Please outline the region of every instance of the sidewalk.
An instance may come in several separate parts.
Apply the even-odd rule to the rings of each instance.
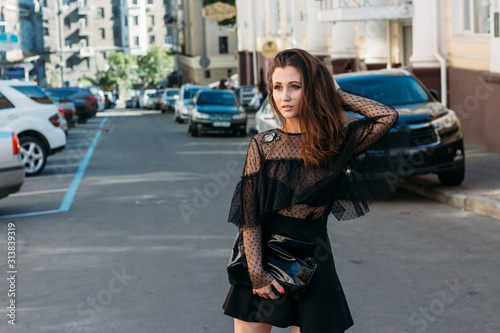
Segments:
[[[432,175],[417,176],[406,179],[399,187],[421,195],[425,197],[476,213],[488,216],[495,219],[500,220],[500,153],[489,152],[480,146],[472,145],[466,145],[465,149],[466,167],[466,174],[464,182],[460,186],[454,187],[444,187],[440,185],[436,175]]]

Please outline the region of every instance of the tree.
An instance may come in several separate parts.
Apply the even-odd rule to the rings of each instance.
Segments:
[[[116,92],[118,85],[121,84],[126,88],[129,88],[131,85],[131,68],[136,62],[136,57],[132,56],[128,56],[121,52],[111,52],[108,59],[109,68],[105,71],[100,71],[98,74],[98,78],[99,86],[107,90],[112,90],[113,88]]]
[[[168,51],[157,45],[153,45],[144,56],[137,57],[137,74],[142,87],[156,86],[161,79],[166,79],[168,75],[173,69],[174,60],[170,51]]]

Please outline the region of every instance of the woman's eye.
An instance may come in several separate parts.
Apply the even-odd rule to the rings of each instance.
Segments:
[[[280,90],[281,88],[281,86],[276,85],[276,87],[275,85],[273,89],[276,90]]]
[[[297,90],[302,88],[300,87],[302,86],[297,85],[292,85],[292,88]]]

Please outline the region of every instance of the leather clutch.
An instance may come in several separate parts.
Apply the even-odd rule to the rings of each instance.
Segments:
[[[317,261],[314,257],[314,253],[318,245],[316,242],[307,242],[294,239],[284,236],[276,234],[272,234],[264,247],[264,268],[283,286],[286,295],[295,298],[304,291],[313,277],[317,267]],[[229,281],[231,285],[252,286],[244,258],[243,240],[240,232],[235,240],[231,256],[227,268]]]

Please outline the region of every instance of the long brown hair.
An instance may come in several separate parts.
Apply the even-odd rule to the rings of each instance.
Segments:
[[[268,73],[269,89],[269,102],[281,121],[285,126],[286,118],[281,115],[273,97],[273,87],[272,76],[276,68],[283,68],[287,66],[291,66],[298,70],[302,77],[303,85],[302,99],[298,106],[299,110],[298,116],[303,140],[301,151],[306,166],[320,166],[330,162],[335,153],[339,151],[346,135],[346,118],[338,95],[336,91],[332,75],[320,61],[305,50],[297,49],[288,49],[276,54]]]

